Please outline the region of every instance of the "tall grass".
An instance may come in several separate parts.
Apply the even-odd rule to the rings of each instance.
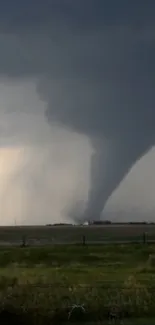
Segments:
[[[83,321],[109,321],[110,315],[115,314],[116,318],[120,318],[129,319],[135,317],[155,317],[155,293],[153,289],[155,286],[155,266],[151,264],[151,271],[147,272],[147,266],[149,255],[155,251],[155,247],[138,245],[122,246],[94,246],[84,247],[74,246],[39,248],[11,248],[0,251],[0,318],[2,312],[19,315],[24,315],[24,319],[28,323],[37,324],[69,322],[78,320]],[[146,265],[145,272],[141,269]]]

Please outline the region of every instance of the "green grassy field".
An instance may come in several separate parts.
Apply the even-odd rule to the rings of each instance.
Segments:
[[[0,248],[0,319],[9,313],[12,320],[13,315],[19,315],[21,322],[21,317],[24,316],[24,320],[30,324],[56,324],[81,321],[97,323],[108,324],[109,320],[109,314],[116,309],[116,316],[124,318],[124,324],[152,324],[155,319],[155,256],[155,246],[151,245],[132,245],[90,245],[86,246],[74,245],[58,245],[46,247],[30,247],[22,248],[18,247]],[[84,306],[84,311],[80,308],[75,307],[74,305]],[[153,258],[148,258],[151,253]]]
[[[155,225],[127,225],[123,226],[115,225],[111,225],[109,226],[58,226],[54,227],[54,226],[49,227],[45,226],[26,226],[21,227],[17,226],[13,227],[0,227],[0,245],[9,244],[11,245],[20,243],[22,239],[23,235],[25,235],[29,244],[32,245],[43,244],[50,244],[63,243],[61,244],[70,243],[81,243],[84,234],[88,243],[93,243],[117,241],[137,241],[142,242],[143,238],[143,233],[146,232],[148,240],[155,240]]]

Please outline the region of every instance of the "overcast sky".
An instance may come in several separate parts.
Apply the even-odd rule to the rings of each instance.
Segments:
[[[67,220],[67,214],[71,207],[87,200],[90,178],[90,160],[92,152],[91,137],[115,137],[138,132],[144,140],[149,136],[150,150],[132,169],[109,199],[104,214],[116,218],[133,218],[153,220],[155,211],[155,175],[154,171],[155,161],[155,98],[154,90],[155,82],[155,1],[101,0],[0,0],[0,7],[0,178],[0,224],[14,224],[15,222],[23,224],[43,224]],[[136,147],[134,137],[130,137],[130,143]]]

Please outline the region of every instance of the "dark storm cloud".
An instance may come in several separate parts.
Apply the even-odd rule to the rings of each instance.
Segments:
[[[14,77],[39,76],[38,91],[41,97],[49,104],[46,115],[51,123],[56,121],[65,126],[89,136],[95,150],[92,162],[92,184],[88,204],[88,210],[83,218],[98,218],[108,198],[135,162],[149,150],[155,144],[155,94],[154,90],[155,82],[155,5],[154,1],[141,2],[137,1],[91,0],[65,1],[11,1],[6,0],[0,4],[0,42],[1,46],[0,61],[0,72]]]

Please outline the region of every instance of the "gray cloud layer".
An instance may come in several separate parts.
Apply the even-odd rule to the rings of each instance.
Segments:
[[[155,4],[151,0],[144,4],[133,1],[103,1],[98,0],[72,1],[28,1],[24,3],[17,1],[12,2],[8,0],[1,4],[0,23],[0,42],[1,46],[0,61],[0,74],[14,78],[35,78],[37,82],[37,90],[41,99],[48,104],[46,115],[51,124],[57,123],[81,134],[89,136],[94,150],[91,178],[92,182],[88,203],[88,207],[82,219],[99,218],[106,202],[111,194],[131,168],[155,143],[155,94],[154,90],[155,80],[155,67],[154,63],[155,51]]]

